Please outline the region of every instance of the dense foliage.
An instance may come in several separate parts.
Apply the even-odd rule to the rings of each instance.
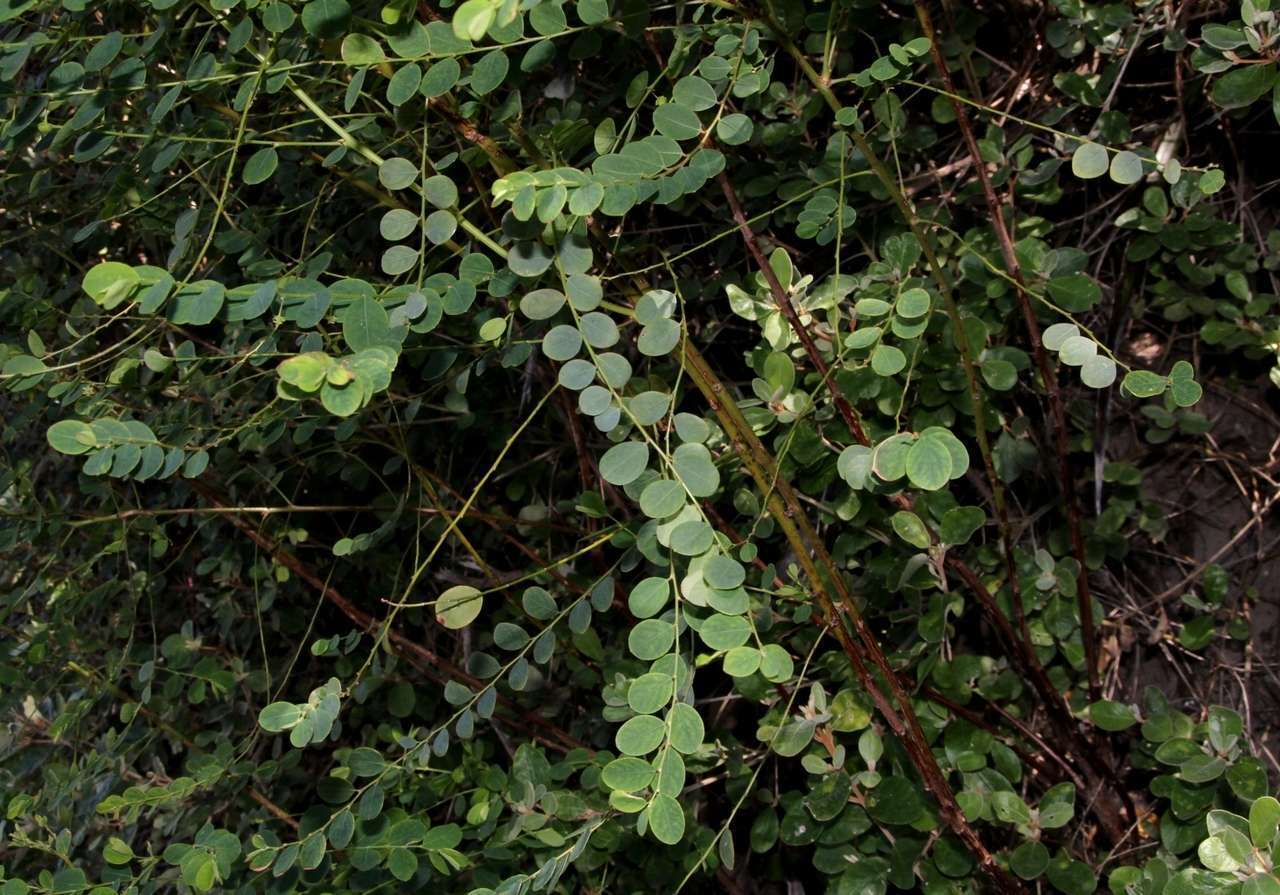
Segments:
[[[1173,528],[1150,474],[1209,443],[1205,384],[1277,380],[1279,232],[1251,177],[1275,150],[1280,22],[1266,2],[754,0],[466,0],[460,4],[390,0],[0,0],[0,402],[5,418],[0,493],[0,892],[822,892],[1280,893],[1280,818],[1249,712],[1127,680],[1126,651],[1249,651],[1251,590],[1208,556],[1140,596],[1164,627],[1144,640],[1118,621],[1118,576]]]

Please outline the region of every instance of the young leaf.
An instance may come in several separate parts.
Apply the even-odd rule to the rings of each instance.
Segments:
[[[466,585],[456,585],[443,592],[438,598],[435,605],[436,620],[449,629],[460,629],[468,626],[478,617],[483,607],[483,597],[479,589]]]
[[[1107,173],[1109,166],[1109,160],[1107,150],[1095,143],[1085,142],[1077,147],[1072,156],[1072,172],[1078,177],[1085,179],[1094,179]]]

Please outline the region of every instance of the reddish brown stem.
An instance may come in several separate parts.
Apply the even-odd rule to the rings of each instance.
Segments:
[[[1010,561],[1009,570],[1017,618],[1023,630],[1022,638],[1017,635],[974,571],[956,555],[948,555],[946,562],[974,594],[981,608],[997,628],[1006,653],[1032,683],[1064,733],[1079,732],[1070,718],[1070,712],[1061,696],[1053,686],[1034,652],[1020,604],[1021,597],[1012,560],[1012,547],[1006,544],[1006,558]],[[758,238],[750,226],[731,181],[723,171],[717,178],[746,247],[766,280],[775,303],[800,340],[813,367],[819,372],[834,403],[850,431],[859,443],[869,447],[871,443],[856,412],[832,380],[830,370],[759,244]],[[908,494],[898,493],[891,498],[897,506],[909,511],[914,509],[914,502]],[[932,541],[938,543],[938,537],[926,521]],[[1007,532],[1007,524],[1000,527]]]
[[[923,3],[917,0],[915,7],[924,36],[929,39],[932,58],[947,91],[952,95],[951,104],[980,184],[1005,265],[1016,286],[1016,294],[1033,354],[1048,395],[1054,429],[1060,484],[1066,508],[1072,551],[1080,567],[1077,585],[1077,600],[1081,624],[1090,698],[1095,701],[1101,698],[1093,607],[1081,528],[1081,517],[1077,492],[1069,458],[1069,433],[1064,406],[1056,373],[1042,344],[1039,327],[1010,233],[1005,221],[1003,205],[995,193],[964,104],[955,98],[956,89],[942,53],[928,12]]]
[[[826,384],[837,409],[850,432],[859,443],[869,445],[870,441],[855,410],[831,380],[830,370],[790,299],[788,292],[782,285],[759,245],[758,238],[751,228],[735,191],[726,174],[722,172],[716,177],[729,204],[734,220],[747,248],[768,285],[775,303],[801,342],[810,362]]]
[[[719,419],[746,468],[765,496],[769,511],[792,546],[826,618],[864,689],[899,739],[936,802],[945,825],[963,842],[995,889],[1003,893],[1023,893],[1023,887],[996,860],[964,816],[922,730],[909,697],[873,632],[864,620],[842,576],[807,517],[787,479],[778,474],[773,456],[757,437],[734,400],[696,348],[686,339],[683,350],[685,368]],[[872,675],[872,669],[879,673],[879,681]],[[881,688],[887,686],[891,699]]]
[[[375,634],[383,624],[369,614],[362,611],[307,565],[241,517],[233,514],[227,519],[275,560],[316,590],[360,628]],[[391,629],[387,637],[398,652],[423,672],[438,679],[438,670],[476,689],[487,687],[485,682],[470,675],[433,651]],[[575,748],[585,748],[582,743],[541,716],[522,710],[499,693],[498,700],[518,715],[521,719],[546,732],[549,738],[539,737],[544,743],[562,751]],[[191,486],[208,500],[219,507],[231,504],[206,483],[192,481]]]

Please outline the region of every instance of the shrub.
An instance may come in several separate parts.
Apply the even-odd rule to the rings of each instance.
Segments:
[[[955,892],[1276,893],[1279,809],[1239,711],[1119,686],[1115,588],[1100,584],[1171,525],[1131,453],[1108,454],[1109,433],[1143,429],[1132,445],[1205,447],[1200,366],[1230,385],[1276,367],[1275,236],[1266,212],[1247,212],[1243,155],[1274,137],[1276,19],[1265,0],[1223,4],[1002,4],[468,0],[459,4],[330,0],[0,0],[0,123],[5,407],[0,774],[6,794],[0,894],[177,891],[704,891]],[[1178,646],[1193,653],[1249,636],[1225,568],[1208,561],[1154,600],[1182,619]]]

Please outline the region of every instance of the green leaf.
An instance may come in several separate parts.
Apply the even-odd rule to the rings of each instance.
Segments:
[[[211,323],[221,309],[225,299],[225,288],[221,283],[211,280],[201,280],[180,286],[173,296],[168,312],[169,320],[175,324],[194,325],[202,326]]]
[[[700,715],[694,707],[686,703],[678,703],[671,708],[667,718],[670,746],[682,754],[689,755],[701,748],[704,736],[704,725]]]
[[[871,357],[871,368],[879,376],[886,377],[895,375],[905,368],[907,361],[905,354],[899,348],[881,343],[873,351]]]
[[[1075,789],[1074,785],[1068,781],[1051,787],[1041,799],[1038,808],[1040,829],[1057,829],[1066,825],[1074,815]]]
[[[568,204],[570,213],[576,216],[583,217],[590,215],[600,207],[605,195],[605,188],[601,184],[593,182],[584,187],[574,190],[569,196]]]
[[[1054,351],[1059,351],[1068,339],[1079,336],[1079,330],[1076,324],[1061,322],[1050,325],[1042,334],[1042,343],[1045,348]]]
[[[576,7],[578,15],[584,24],[589,26],[601,24],[609,20],[609,9],[608,0],[578,0]]]
[[[654,752],[666,736],[666,723],[652,715],[638,715],[625,722],[615,734],[615,745],[619,752],[629,756],[639,757]]]
[[[390,851],[387,858],[387,869],[396,879],[407,883],[416,874],[418,867],[418,860],[415,854],[406,847],[393,847]]]
[[[201,450],[188,455],[182,466],[183,476],[186,478],[197,478],[204,472],[208,465],[210,457],[207,451]]]
[[[1060,307],[1072,312],[1084,312],[1093,308],[1102,297],[1101,289],[1091,278],[1083,274],[1074,274],[1052,278],[1046,286],[1050,296]],[[1068,335],[1056,336],[1054,341],[1059,345],[1068,337],[1080,334],[1073,324],[1054,324],[1060,329],[1054,330],[1055,334],[1066,333]],[[1057,350],[1048,340],[1048,329],[1044,336],[1046,347]]]
[[[674,682],[671,675],[657,672],[649,672],[633,680],[627,691],[628,704],[637,714],[653,714],[669,703],[672,695]]]
[[[457,188],[452,179],[445,175],[438,174],[427,178],[423,185],[423,195],[427,201],[438,208],[445,209],[456,205],[458,198]]]
[[[522,607],[526,613],[538,620],[545,621],[549,620],[557,614],[557,605],[552,595],[542,588],[534,586],[526,589],[522,595]]]
[[[902,777],[892,776],[885,778],[873,791],[874,802],[870,807],[869,812],[878,822],[895,825],[913,824],[924,814],[925,806],[918,790],[911,782]]]
[[[810,719],[794,719],[786,722],[779,727],[770,742],[771,748],[779,755],[785,757],[793,757],[803,751],[813,739],[816,729],[816,723]]]
[[[387,102],[394,107],[398,107],[409,101],[418,92],[422,79],[422,70],[416,63],[411,62],[398,68],[388,82],[386,92]]]
[[[1232,50],[1247,44],[1247,39],[1239,26],[1231,26],[1215,23],[1204,24],[1201,30],[1201,39],[1207,44],[1215,49],[1222,50]]]
[[[640,622],[632,628],[628,636],[628,649],[636,658],[647,661],[652,661],[668,653],[675,639],[675,629],[673,624],[667,621],[651,618]]]
[[[900,73],[898,68],[890,57],[886,56],[882,56],[875,59],[869,69],[870,76],[877,81],[888,81],[897,77]]]
[[[1001,391],[1009,391],[1017,385],[1017,369],[1012,363],[998,358],[988,357],[982,361],[980,370],[984,379],[991,388]]]
[[[303,392],[315,392],[320,388],[333,364],[333,360],[322,352],[308,352],[287,359],[281,363],[277,370],[278,374],[283,381]]]
[[[716,555],[710,558],[703,569],[703,576],[709,585],[716,589],[727,590],[739,587],[745,581],[746,571],[741,563],[727,556]]]
[[[278,156],[276,150],[272,147],[265,147],[255,152],[246,162],[242,174],[242,178],[246,184],[253,185],[261,183],[269,179],[275,171],[278,165]]]
[[[1244,881],[1241,891],[1241,895],[1280,895],[1280,879],[1273,868],[1272,873],[1260,872]]]
[[[505,52],[495,49],[477,60],[472,68],[469,85],[472,91],[478,95],[485,96],[503,83],[509,71],[509,60]]]
[[[335,383],[332,378],[336,372],[331,369],[330,376],[320,387],[320,400],[323,407],[332,414],[342,417],[350,416],[359,410],[363,403],[365,394],[361,386],[352,379],[343,384]],[[351,375],[349,371],[335,374],[340,377]]]
[[[1137,722],[1137,717],[1131,707],[1114,701],[1103,700],[1093,703],[1089,708],[1090,718],[1096,726],[1104,730],[1114,732],[1127,729]]]
[[[134,857],[134,852],[127,842],[115,836],[110,836],[103,850],[103,858],[109,865],[118,866],[130,863]]]
[[[126,298],[136,288],[140,281],[139,275],[131,266],[117,262],[106,261],[92,266],[86,273],[82,282],[82,288],[96,303],[108,309],[113,308]]]
[[[1097,343],[1090,338],[1083,336],[1073,336],[1068,338],[1063,342],[1059,351],[1060,358],[1063,363],[1072,366],[1082,366],[1088,359],[1097,356]]]
[[[680,804],[671,795],[659,794],[654,797],[645,812],[649,827],[659,841],[667,845],[675,845],[683,839],[685,828],[685,817]]]
[[[610,789],[625,792],[635,792],[650,786],[656,775],[656,770],[649,762],[633,757],[621,757],[610,762],[601,772],[601,781]]]
[[[389,316],[382,304],[373,298],[363,296],[350,303],[341,315],[343,337],[350,349],[355,352],[379,346],[398,348],[399,343],[392,333]]]
[[[507,262],[512,271],[521,277],[537,277],[546,271],[554,260],[551,251],[542,243],[535,241],[522,241],[512,246],[508,253]]]
[[[565,324],[552,328],[544,337],[542,343],[542,349],[548,358],[558,361],[566,361],[575,357],[581,349],[583,341],[581,334],[576,327]]]
[[[5,361],[2,369],[5,376],[14,377],[23,377],[40,376],[49,369],[43,361],[31,355],[23,354],[15,354]],[[38,344],[39,336],[32,330],[28,335],[29,339],[38,346],[36,350],[43,351],[43,346]]]
[[[670,583],[664,578],[650,577],[642,580],[633,588],[628,598],[628,607],[633,616],[640,618],[648,618],[656,614],[663,609],[671,597]]]
[[[396,241],[406,238],[418,228],[420,220],[418,215],[405,209],[392,209],[385,213],[380,221],[379,229],[382,237],[389,241]]]
[[[855,490],[860,490],[866,487],[867,477],[870,473],[873,454],[873,450],[862,445],[851,445],[843,450],[837,459],[837,470],[841,477]]]
[[[985,524],[986,518],[985,512],[979,507],[973,506],[965,506],[951,509],[944,513],[938,530],[939,536],[943,543],[954,545],[962,545],[968,542],[974,533]]]
[[[351,810],[343,809],[335,815],[329,825],[327,834],[331,846],[336,849],[344,849],[351,841],[355,828],[355,820]]]
[[[898,433],[877,444],[871,456],[871,470],[883,481],[890,482],[898,480],[906,474],[906,460],[910,446],[914,443],[914,438],[906,433]]]
[[[1168,380],[1164,377],[1146,370],[1134,370],[1127,373],[1122,384],[1122,388],[1134,397],[1141,398],[1155,397],[1163,394],[1168,386]]]
[[[1200,843],[1198,849],[1198,855],[1202,864],[1210,870],[1225,873],[1234,873],[1240,866],[1240,862],[1230,854],[1223,839],[1217,836],[1211,836]]]
[[[211,891],[218,878],[218,873],[215,859],[211,856],[201,855],[190,867],[190,873],[187,865],[183,865],[183,877],[192,887],[201,892]]]
[[[716,92],[705,79],[696,75],[692,75],[681,78],[673,87],[673,101],[694,111],[703,111],[714,107],[717,103]]]
[[[398,276],[411,270],[417,265],[419,257],[418,249],[404,245],[395,245],[387,249],[383,254],[380,260],[381,270],[390,276]]]
[[[920,549],[928,549],[931,543],[928,531],[924,524],[916,514],[908,511],[898,511],[891,518],[891,523],[896,533],[908,543]]]
[[[601,349],[611,347],[619,341],[619,334],[617,326],[607,314],[596,312],[591,312],[582,316],[578,322],[579,329],[587,343],[593,347]]]
[[[1262,64],[1249,64],[1236,67],[1219,78],[1214,84],[1211,95],[1214,102],[1225,109],[1233,109],[1249,106],[1271,91],[1277,80],[1277,65],[1273,62]]]
[[[450,57],[436,62],[429,67],[423,76],[419,89],[423,96],[429,99],[441,96],[453,88],[461,76],[461,68],[457,59]]]
[[[704,445],[697,443],[686,443],[677,447],[672,456],[674,471],[691,495],[697,498],[708,497],[715,493],[720,483],[720,475],[708,450]]]
[[[419,173],[418,167],[404,158],[393,157],[383,161],[378,170],[378,177],[383,186],[391,190],[403,189],[411,185],[417,180]]]
[[[1010,791],[998,791],[991,794],[991,804],[997,818],[1003,822],[1018,825],[1026,825],[1031,822],[1032,816],[1028,806],[1017,793]]]
[[[613,446],[601,458],[599,464],[600,475],[609,483],[618,486],[628,485],[640,476],[646,468],[649,457],[649,447],[640,441],[628,441]]]
[[[931,299],[929,293],[921,288],[913,288],[904,291],[899,295],[895,304],[896,313],[902,317],[913,319],[922,317],[930,311]]]
[[[1271,796],[1265,796],[1255,800],[1250,809],[1248,820],[1250,836],[1253,846],[1261,850],[1269,850],[1273,844],[1280,829],[1280,801]]]
[[[1110,177],[1113,182],[1122,185],[1128,185],[1136,183],[1142,179],[1144,173],[1142,159],[1136,154],[1128,150],[1119,152],[1112,158],[1109,170]]]
[[[753,121],[746,115],[735,111],[722,117],[716,124],[716,137],[723,144],[729,146],[737,146],[745,144],[750,141],[754,130]]]
[[[1047,870],[1050,860],[1050,855],[1047,848],[1039,842],[1027,841],[1017,847],[1010,855],[1010,869],[1019,877],[1024,880],[1032,880],[1038,877]]]
[[[1227,767],[1226,761],[1215,755],[1197,754],[1179,764],[1179,776],[1188,783],[1197,784],[1210,782],[1221,777]]]
[[[474,587],[466,585],[458,585],[449,588],[438,597],[435,606],[436,621],[449,629],[459,629],[467,627],[478,617],[483,607],[483,597],[480,591]]]
[[[530,637],[520,626],[509,622],[500,622],[494,627],[493,634],[494,644],[500,649],[510,652],[521,650],[528,644]]]
[[[686,504],[686,493],[683,486],[677,481],[658,479],[647,484],[641,494],[639,504],[642,512],[651,518],[660,519],[669,517],[680,511]]]
[[[1107,150],[1101,146],[1090,142],[1086,142],[1078,146],[1072,156],[1071,164],[1073,173],[1078,177],[1084,179],[1093,179],[1106,174],[1109,168],[1109,160]]]
[[[908,449],[906,463],[906,473],[908,478],[915,487],[928,491],[937,490],[945,486],[950,479],[952,470],[950,452],[939,438],[921,437]]]
[[[340,55],[343,61],[349,65],[356,66],[376,65],[386,61],[386,56],[380,44],[376,39],[364,34],[353,33],[347,35],[343,40],[340,50]]]
[[[1064,851],[1051,860],[1047,872],[1049,882],[1065,895],[1093,895],[1097,886],[1097,879],[1086,863],[1073,860]]]
[[[1213,168],[1201,175],[1199,182],[1199,188],[1202,193],[1206,195],[1212,195],[1222,189],[1225,184],[1225,175],[1221,169]]]
[[[1087,358],[1081,366],[1080,374],[1082,382],[1089,387],[1099,389],[1108,387],[1113,384],[1117,376],[1117,365],[1111,358],[1100,355],[1095,355]]]
[[[265,28],[273,34],[279,34],[288,30],[296,19],[296,15],[290,6],[281,0],[274,0],[264,7],[262,13],[262,21]]]
[[[302,9],[301,18],[304,28],[314,36],[324,39],[336,38],[345,32],[351,17],[351,9],[346,0],[310,0]]]
[[[725,615],[717,613],[704,620],[698,632],[700,638],[710,648],[719,651],[727,650],[745,644],[751,637],[751,625],[743,615]]]
[[[458,220],[451,211],[441,209],[433,212],[427,216],[424,227],[424,234],[429,242],[434,245],[440,245],[450,240],[458,229]]]
[[[546,288],[533,291],[525,295],[520,301],[520,311],[531,320],[544,320],[552,317],[566,304],[566,296],[558,290]]]
[[[93,448],[100,446],[93,428],[87,423],[77,420],[62,420],[51,424],[46,433],[47,441],[53,449],[63,454],[74,455],[84,454]]]
[[[499,5],[491,0],[466,0],[455,10],[452,21],[452,29],[457,39],[475,42],[482,39],[494,21]]]
[[[636,342],[636,347],[642,354],[652,357],[660,357],[668,355],[676,346],[679,342],[681,333],[680,325],[674,321],[663,317],[644,326]]]
[[[775,643],[767,643],[761,650],[762,657],[760,671],[766,680],[775,683],[784,682],[790,680],[794,673],[794,661],[785,648]]]
[[[97,72],[103,70],[117,58],[123,46],[123,35],[118,31],[111,31],[101,37],[91,48],[84,58],[84,69],[89,72]]]
[[[733,677],[746,677],[755,673],[760,667],[762,659],[762,653],[753,647],[739,646],[729,650],[723,658],[723,666],[725,673]]]
[[[1193,406],[1198,403],[1203,393],[1202,387],[1193,380],[1186,380],[1172,379],[1169,388],[1170,394],[1177,405],[1184,408]]]
[[[653,113],[654,128],[661,134],[674,140],[681,141],[697,138],[701,134],[702,124],[696,113],[692,110],[676,102],[672,102],[659,106]]]
[[[258,717],[259,726],[269,732],[276,733],[291,729],[303,718],[303,711],[299,706],[288,702],[276,702],[268,705],[261,710]]]

